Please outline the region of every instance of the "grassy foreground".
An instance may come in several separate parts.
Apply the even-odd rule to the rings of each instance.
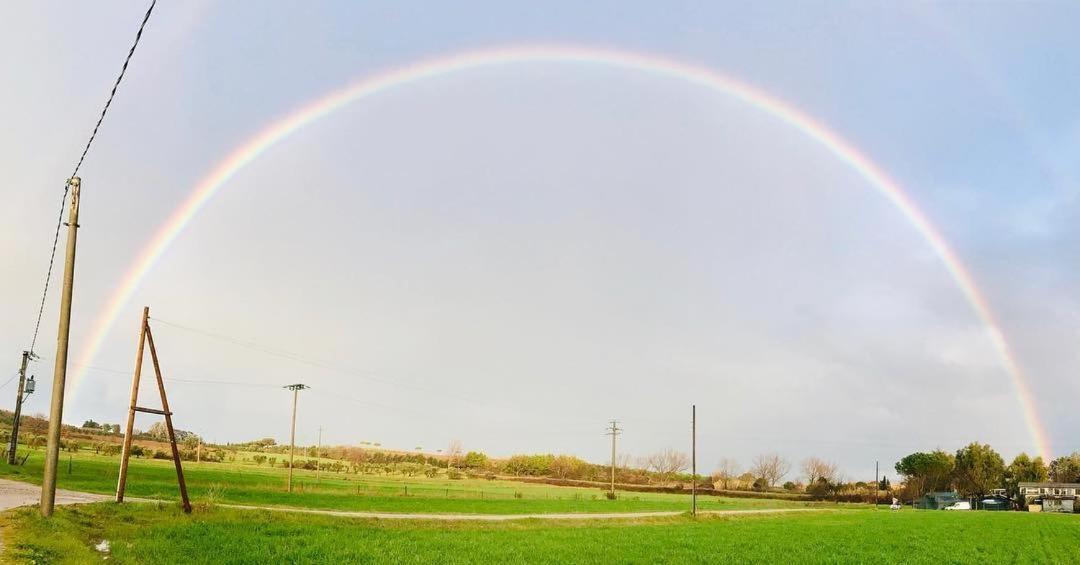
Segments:
[[[1076,516],[1015,513],[862,510],[731,517],[681,517],[643,521],[550,523],[536,520],[496,524],[382,521],[199,507],[193,515],[185,516],[173,505],[118,505],[108,503],[59,508],[52,522],[39,519],[36,509],[26,508],[6,513],[2,527],[7,560],[15,562],[76,563],[99,561],[104,555],[92,547],[108,539],[110,561],[133,563],[469,562],[607,563],[612,562],[892,562],[937,563],[1037,562],[1074,563],[1080,561],[1080,520]]]
[[[324,473],[320,484],[316,486],[314,472],[297,470],[294,493],[286,492],[286,469],[217,463],[183,463],[190,496],[196,502],[201,500],[252,505],[273,505],[340,510],[399,512],[515,514],[520,513],[622,512],[668,510],[687,510],[689,496],[676,494],[621,492],[619,500],[607,500],[600,489],[565,487],[485,479],[457,480],[438,478]],[[104,494],[115,493],[119,457],[83,453],[65,454],[60,459],[58,488]],[[129,497],[155,498],[171,501],[179,499],[175,471],[171,461],[131,459],[127,493]],[[701,497],[698,507],[711,510],[751,508],[804,507],[806,503],[777,500]],[[0,477],[40,484],[42,472],[42,451],[35,451],[22,467],[0,463]]]

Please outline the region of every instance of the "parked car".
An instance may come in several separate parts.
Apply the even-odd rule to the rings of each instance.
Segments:
[[[959,501],[945,507],[944,510],[971,510],[971,506],[970,502],[966,501]]]

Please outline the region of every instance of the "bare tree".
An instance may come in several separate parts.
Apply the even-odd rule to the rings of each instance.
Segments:
[[[671,448],[667,448],[646,458],[646,464],[648,468],[658,474],[662,478],[669,479],[675,474],[688,468],[689,466],[689,457],[684,453]]]
[[[456,464],[463,454],[463,450],[462,441],[453,438],[450,443],[447,450],[447,468],[450,468],[452,464]]]
[[[719,460],[716,471],[712,474],[713,483],[721,485],[721,488],[726,490],[731,488],[732,484],[739,474],[739,467],[738,463],[734,458],[724,457]]]
[[[755,477],[764,479],[768,486],[775,486],[790,470],[790,463],[777,454],[769,454],[759,455],[755,457],[752,465],[750,471]]]
[[[803,461],[802,465],[802,469],[807,479],[807,485],[814,485],[820,479],[824,479],[830,483],[836,483],[838,476],[838,468],[835,463],[829,462],[816,457],[811,457]]]

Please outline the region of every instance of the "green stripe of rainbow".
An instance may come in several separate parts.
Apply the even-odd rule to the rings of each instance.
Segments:
[[[74,381],[77,385],[124,307],[144,277],[202,207],[235,175],[272,146],[304,127],[357,100],[423,80],[479,68],[528,63],[563,63],[588,64],[627,69],[678,80],[725,94],[771,115],[816,141],[857,172],[873,187],[896,206],[939,257],[976,314],[986,326],[990,339],[1013,383],[1037,452],[1049,462],[1050,450],[1048,437],[1040,421],[1026,378],[987,303],[970,274],[939,232],[889,175],[852,145],[819,121],[769,94],[710,69],[657,56],[603,48],[559,45],[531,45],[489,48],[430,59],[369,76],[306,105],[269,125],[232,152],[195,186],[190,195],[173,213],[143,248],[94,322],[87,346],[82,349]]]

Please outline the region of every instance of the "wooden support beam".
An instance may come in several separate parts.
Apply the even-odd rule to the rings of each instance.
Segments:
[[[169,408],[159,361],[149,322],[149,307],[144,307],[137,354],[123,448],[116,497],[116,502],[122,502],[126,485],[127,473],[133,435],[133,426],[136,411],[164,416],[167,431],[178,479],[178,483],[183,507],[186,513],[191,513],[191,506],[187,491],[180,455],[171,418],[173,414]],[[149,347],[162,407],[161,409],[141,407],[137,404],[145,344]]]

